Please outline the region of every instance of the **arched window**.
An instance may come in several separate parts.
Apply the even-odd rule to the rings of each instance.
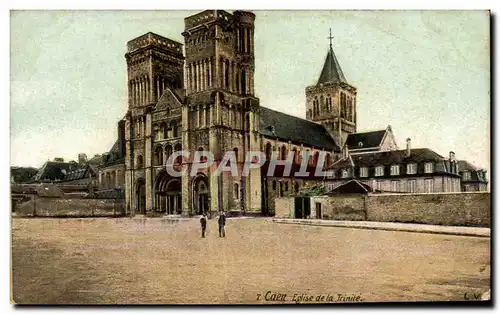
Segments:
[[[317,153],[314,153],[312,160],[312,165],[316,166],[318,162],[319,156],[319,152],[315,152]]]
[[[283,145],[282,147],[281,145],[280,158],[278,159],[285,160],[287,156],[287,150],[285,145]]]
[[[233,151],[235,153],[235,157],[237,163],[239,159],[238,152],[238,148],[234,148]]]
[[[199,161],[200,163],[204,163],[207,162],[207,157],[205,156],[200,156],[200,160]],[[199,147],[198,150],[200,152],[202,152],[204,150],[203,147]]]
[[[165,152],[167,160],[168,160],[168,159],[172,154],[172,147],[171,145],[167,145],[165,149]]]
[[[239,186],[238,184],[234,184],[234,189],[233,193],[234,193],[233,195],[234,199],[239,199]]]
[[[272,188],[274,192],[276,189],[276,181],[272,181]]]
[[[137,158],[137,167],[135,168],[143,168],[143,157],[142,155],[138,155]]]
[[[270,143],[267,143],[265,147],[265,151],[266,161],[270,161],[271,159],[272,152],[272,148]]]
[[[294,192],[297,193],[299,192],[299,183],[298,182],[294,182]]]
[[[288,182],[285,182],[284,185],[284,191],[288,191]]]
[[[322,110],[326,109],[325,108],[324,96],[322,94],[320,97],[320,109]]]
[[[163,148],[160,146],[158,146],[155,150],[155,165],[162,165],[163,163]]]
[[[247,86],[246,85],[246,72],[247,71],[243,70],[241,76],[241,92],[244,96],[247,92],[246,91]]]
[[[225,69],[224,78],[225,88],[228,89],[229,87],[229,70],[230,65],[229,60],[226,59],[225,62]]]
[[[293,161],[294,163],[298,163],[298,158],[297,149],[295,147],[292,149],[293,153]]]

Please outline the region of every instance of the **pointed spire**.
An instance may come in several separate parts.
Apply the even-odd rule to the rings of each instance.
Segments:
[[[332,40],[333,38],[331,34],[331,28],[330,30],[330,35],[328,38],[330,41],[330,46],[321,74],[317,83],[318,84],[330,82],[335,83],[347,83],[342,70],[333,50],[332,45]]]

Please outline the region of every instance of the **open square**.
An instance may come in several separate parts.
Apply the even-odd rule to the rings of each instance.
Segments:
[[[12,257],[13,301],[18,304],[150,304],[273,303],[272,298],[278,302],[295,303],[299,296],[334,296],[333,302],[338,302],[338,296],[359,296],[362,302],[411,301],[440,301],[472,299],[490,288],[490,239],[486,238],[358,229],[278,224],[269,219],[228,219],[225,239],[218,237],[215,219],[208,220],[208,237],[202,238],[198,219],[169,220],[156,218],[91,219],[30,219],[12,218]]]

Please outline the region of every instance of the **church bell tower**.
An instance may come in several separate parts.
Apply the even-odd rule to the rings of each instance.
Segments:
[[[323,125],[335,140],[340,147],[342,148],[348,134],[356,133],[356,103],[357,89],[348,83],[337,59],[332,47],[332,37],[330,28],[330,35],[328,38],[330,43],[324,65],[316,85],[310,86],[306,88],[306,106],[307,110],[306,115],[307,119]]]

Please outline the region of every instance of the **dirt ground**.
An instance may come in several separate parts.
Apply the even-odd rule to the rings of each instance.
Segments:
[[[474,299],[490,288],[490,240],[486,238],[340,228],[277,224],[268,219],[228,219],[227,238],[218,238],[215,219],[209,221],[207,238],[201,238],[198,219],[175,222],[159,219],[28,219],[12,218],[12,301],[19,304],[88,304],[247,303],[299,302],[308,303],[402,301],[438,301]]]

